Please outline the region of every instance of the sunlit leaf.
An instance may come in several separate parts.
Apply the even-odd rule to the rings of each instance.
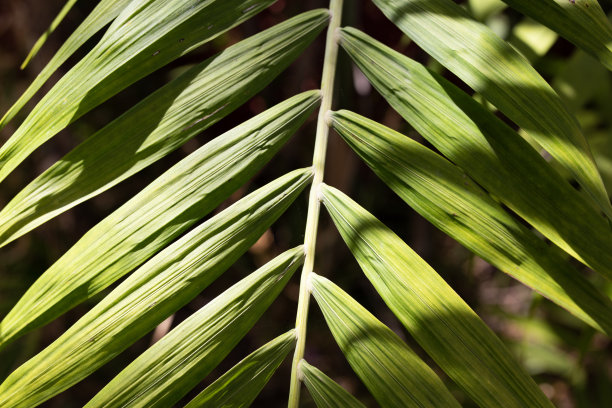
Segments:
[[[130,364],[93,398],[85,407],[168,407],[174,404],[195,386],[220,363],[257,321],[279,294],[300,264],[303,257],[303,248],[299,247],[278,257],[236,284],[184,321]],[[287,350],[278,350],[286,354]],[[215,407],[229,406],[224,404]]]
[[[187,404],[184,408],[236,408],[249,407],[290,351],[295,347],[295,329],[276,338],[249,355],[213,383]]]
[[[62,8],[47,30],[43,33],[35,43],[27,56],[21,66],[21,69],[24,69],[28,64],[31,59],[36,55],[47,39],[55,30],[64,19],[78,0],[68,0]]]
[[[16,116],[23,107],[61,65],[77,50],[88,40],[116,17],[131,0],[101,0],[96,7],[63,44],[53,57],[38,75],[27,89],[11,107],[5,114],[0,121],[0,130]],[[22,69],[36,53],[38,48],[42,46],[50,31],[47,31],[35,45],[22,66]],[[56,19],[52,24],[51,28],[63,18],[67,7],[74,4],[76,0],[69,0]]]
[[[170,169],[133,198],[110,215],[88,232],[35,282],[0,324],[0,345],[5,345],[24,332],[48,322],[109,285],[136,267],[204,216],[240,186],[269,160],[308,115],[309,111],[318,100],[319,94],[315,91],[300,95],[267,111],[205,145]],[[306,177],[304,171],[294,177]]]
[[[476,91],[480,93],[508,117],[521,127],[565,167],[591,196],[612,221],[612,207],[603,183],[592,158],[589,147],[576,119],[572,116],[552,88],[518,52],[492,32],[487,26],[472,19],[467,11],[451,0],[373,0],[386,16],[423,49]]]
[[[300,54],[327,23],[328,15],[325,10],[315,10],[297,16],[230,47],[218,55],[194,67],[147,98],[113,122],[93,135],[41,175],[17,195],[0,213],[0,245],[4,245],[49,219],[85,200],[104,191],[166,155],[213,124],[250,98],[266,85]]]
[[[239,258],[284,211],[311,178],[308,170],[297,170],[282,177],[256,191],[196,228],[158,254],[137,270],[51,345],[13,372],[0,387],[0,406],[20,406],[27,407],[41,402],[69,387],[93,372],[148,332],[167,317],[189,302]],[[294,270],[301,262],[304,249],[298,248],[288,252],[272,264],[276,267],[280,263]]]
[[[325,186],[321,189],[322,199],[336,226],[366,275],[386,303],[422,347],[450,377],[481,407],[552,407],[537,385],[521,367],[499,339],[440,276],[392,231],[347,196],[336,189]]]
[[[0,181],[4,178],[35,149],[78,118],[134,82],[249,18],[271,4],[275,0],[133,0],[121,12],[92,51],[59,80],[38,104],[9,140],[0,149]]]
[[[608,69],[612,70],[612,26],[598,2],[593,0],[502,0],[507,4],[524,14],[529,16],[550,28],[600,60]]]
[[[612,231],[605,219],[594,211],[585,197],[572,188],[525,140],[480,104],[446,80],[414,61],[396,52],[355,29],[344,29],[342,36],[342,44],[372,83],[398,112],[425,138],[450,160],[459,166],[479,184],[530,223],[557,245],[597,271],[612,279]]]
[[[318,369],[310,365],[304,359],[300,363],[300,369],[303,376],[303,381],[316,404],[318,408],[336,408],[340,407],[353,408],[365,408],[365,406],[343,388]]]
[[[394,333],[340,288],[327,279],[313,273],[311,277],[312,293],[323,313],[333,336],[353,369],[377,401],[383,407],[456,407],[460,406],[433,371]]]
[[[592,326],[608,334],[612,333],[612,308],[610,300],[602,294],[565,260],[561,251],[548,245],[511,216],[495,201],[460,169],[437,154],[407,137],[377,123],[350,112],[341,111],[331,114],[333,127],[390,188],[413,208],[437,227],[479,256],[552,300]]]

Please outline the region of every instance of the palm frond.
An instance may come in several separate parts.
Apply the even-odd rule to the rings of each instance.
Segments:
[[[295,329],[290,331],[274,339],[246,357],[213,383],[187,404],[184,408],[214,408],[221,407],[234,408],[249,407],[275,371],[295,345]]]
[[[603,295],[564,259],[561,252],[548,246],[534,234],[514,219],[495,201],[460,169],[432,151],[412,140],[377,123],[350,112],[340,111],[332,115],[332,126],[387,185],[409,205],[438,228],[481,257],[565,308],[595,328],[608,334],[612,333],[612,306],[610,300]]]
[[[343,388],[327,376],[321,371],[303,360],[300,364],[300,369],[303,376],[303,381],[314,400],[318,408],[334,408],[338,407],[355,408],[365,408],[365,406]]]
[[[531,136],[568,170],[591,196],[603,212],[612,220],[612,206],[591,154],[590,149],[577,121],[569,112],[552,88],[520,54],[485,25],[472,19],[467,11],[451,0],[373,0],[383,13],[424,50],[476,91],[480,93]]]
[[[129,3],[114,21],[96,47],[62,78],[41,100],[13,135],[0,149],[0,182],[35,149],[78,118],[139,79],[244,21],[271,4],[274,0],[211,0],[203,2],[195,0],[172,0],[162,4],[155,0],[136,0]],[[73,87],[74,82],[81,86]]]

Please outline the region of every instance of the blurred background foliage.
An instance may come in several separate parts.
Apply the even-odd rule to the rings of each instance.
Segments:
[[[462,297],[508,345],[557,407],[612,407],[612,347],[610,341],[536,293],[465,250],[405,205],[346,147],[337,135],[331,134],[325,182],[348,193],[410,244]],[[173,153],[119,185],[57,217],[0,250],[0,315],[5,315],[30,284],[88,230],[176,162],[211,139],[273,105],[301,91],[319,87],[324,42],[322,35],[291,67],[248,103]],[[589,141],[607,187],[612,192],[612,75],[601,64],[546,28],[512,10],[499,0],[458,1],[523,53],[560,94],[580,122]],[[327,7],[327,0],[280,1],[247,22],[128,88],[76,122],[35,152],[4,181],[0,193],[0,205],[4,206],[19,190],[83,140],[189,66],[249,36],[310,8]],[[39,35],[43,33],[65,2],[61,0],[0,0],[0,111],[5,112],[97,2],[91,0],[78,2],[28,67],[22,71],[18,68]],[[70,408],[83,405],[128,363],[169,330],[230,285],[281,252],[303,242],[307,204],[305,195],[263,236],[239,262],[179,313],[78,385],[52,399],[41,406]],[[404,330],[361,273],[326,214],[322,213],[315,272],[333,279],[410,344],[434,368],[434,364]],[[347,108],[393,128],[425,144],[427,143],[398,116],[371,87],[364,76],[341,53],[335,107]],[[184,400],[188,400],[251,351],[294,325],[299,282],[297,274],[260,322],[220,366]],[[331,336],[317,307],[312,307],[309,321],[306,358],[371,407],[374,401],[352,373]],[[369,1],[348,0],[342,24],[358,27],[386,44],[440,72],[470,93],[469,89],[430,58],[390,23]],[[111,287],[48,325],[25,336],[0,354],[0,379],[51,342],[113,288]],[[315,122],[314,116],[265,169],[221,206],[217,212],[253,189],[294,168],[311,164]],[[290,367],[287,359],[258,398],[253,406],[286,407]],[[99,34],[59,70],[44,88],[44,92],[100,38]],[[0,133],[2,143],[12,134],[29,109],[25,110]],[[445,377],[444,381],[464,406],[473,407],[473,403]],[[612,294],[609,283],[592,276],[595,284]],[[599,0],[606,13],[612,13],[612,1]],[[304,407],[315,406],[306,391],[302,398]],[[488,105],[478,94],[473,97]],[[589,271],[575,262],[589,276]]]

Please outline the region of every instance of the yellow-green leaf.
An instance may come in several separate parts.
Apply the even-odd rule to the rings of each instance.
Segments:
[[[336,226],[366,275],[386,303],[415,339],[436,362],[479,406],[488,408],[507,407],[553,407],[535,383],[516,361],[500,340],[440,276],[406,244],[387,227],[343,193],[324,185],[321,190],[322,199]]]
[[[0,213],[0,247],[53,217],[85,200],[102,192],[163,157],[238,107],[266,85],[303,51],[328,22],[327,10],[314,10],[297,16],[234,45],[215,56],[194,67],[147,98],[89,138],[23,189]]]
[[[139,407],[148,408],[172,406],[203,379],[213,368],[217,366],[251,328],[280,293],[303,259],[303,248],[299,247],[281,255],[227,290],[175,328],[136,359],[99,392],[85,407],[122,407]],[[215,405],[215,407],[225,407],[228,405]]]
[[[0,346],[6,344],[25,332],[48,322],[109,285],[139,265],[205,215],[234,191],[265,164],[305,119],[319,99],[318,91],[311,91],[297,96],[257,116],[205,145],[170,169],[133,198],[102,221],[88,232],[35,282],[0,324]]]
[[[124,350],[170,315],[189,302],[239,258],[286,209],[310,180],[309,169],[291,172],[256,191],[196,228],[152,258],[123,282],[52,344],[13,372],[0,387],[0,406],[30,407],[43,401],[77,383]],[[304,249],[298,248],[287,252],[272,264],[278,266],[279,262],[293,271],[301,263]]]
[[[612,279],[612,230],[605,219],[590,206],[588,200],[564,180],[523,138],[472,98],[440,76],[428,70],[420,64],[394,51],[355,29],[345,29],[342,34],[342,45],[373,84],[396,110],[425,138],[450,160],[460,167],[477,182],[560,247],[595,270]]]
[[[303,377],[303,381],[316,404],[318,408],[336,408],[340,407],[347,408],[365,408],[365,406],[343,388],[317,368],[309,364],[305,360],[301,360],[299,368]]]
[[[472,19],[467,11],[451,0],[373,0],[386,16],[423,49],[489,101],[530,135],[569,171],[589,194],[598,207],[612,220],[612,207],[600,175],[594,162],[587,142],[577,122],[548,83],[531,66],[526,59],[483,24]]]
[[[597,0],[502,0],[513,8],[547,26],[576,45],[600,60],[603,65],[612,71],[612,26]]]
[[[27,89],[0,120],[0,129],[2,129],[9,121],[15,117],[23,107],[61,65],[78,49],[88,40],[116,17],[131,0],[101,0],[95,8],[71,35],[60,48]],[[69,0],[58,16],[53,22],[50,29],[41,36],[24,62],[22,70],[36,53],[48,36],[65,16],[65,15],[77,0]]]
[[[336,341],[353,369],[377,401],[383,408],[408,407],[461,407],[433,371],[393,332],[341,289],[327,279],[311,273],[312,292]]]
[[[295,330],[291,330],[266,344],[242,360],[187,404],[184,408],[238,408],[249,407],[290,351],[295,347]]]
[[[563,254],[558,248],[549,246],[511,216],[495,201],[460,169],[437,154],[407,137],[377,123],[350,112],[342,111],[331,114],[333,127],[388,186],[415,210],[437,227],[483,259],[536,290],[595,328],[608,334],[612,334],[612,306],[610,300],[602,294],[565,260]]]
[[[35,149],[78,118],[126,87],[198,46],[239,24],[271,4],[273,0],[133,0],[119,14],[94,49],[61,78],[37,105],[13,135],[0,149],[0,182]]]

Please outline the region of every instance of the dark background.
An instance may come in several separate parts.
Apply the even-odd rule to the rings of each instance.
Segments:
[[[332,132],[329,144],[325,182],[344,191],[384,222],[420,254],[509,345],[553,402],[560,407],[612,407],[612,368],[610,342],[549,302],[476,257],[430,225],[392,193]],[[300,91],[318,88],[323,57],[324,37],[322,33],[304,54],[259,95],[172,154],[106,192],[57,217],[0,250],[0,317],[5,315],[30,284],[88,230],[176,162],[216,136]],[[200,61],[240,40],[306,10],[327,6],[327,1],[305,0],[300,2],[279,0],[274,6],[208,44],[133,85],[82,118],[37,150],[1,184],[0,203],[2,207],[24,186],[87,137],[168,81],[174,69]],[[91,0],[78,3],[25,71],[18,68],[39,35],[45,30],[65,2],[58,0],[0,0],[0,112],[5,113],[77,25],[96,4]],[[335,281],[410,344],[441,376],[464,407],[475,405],[446,377],[414,342],[376,294],[343,243],[326,213],[322,211],[317,245],[316,272]],[[173,327],[225,289],[282,251],[302,243],[307,207],[306,192],[240,261],[173,318]],[[351,64],[341,50],[334,107],[350,109],[426,143],[393,111]],[[294,326],[299,280],[298,273],[257,325],[221,365],[183,401],[187,400],[250,352]],[[352,372],[330,334],[314,301],[309,318],[306,358],[371,407],[374,400]],[[345,0],[344,25],[353,25],[407,55],[444,72],[382,15],[370,1]],[[22,338],[0,354],[0,380],[28,358],[53,341],[109,291],[111,287],[64,316]],[[290,170],[311,165],[316,115],[310,119],[269,165],[219,209]],[[41,406],[73,408],[84,404],[129,362],[149,346],[154,336],[152,332],[85,380]],[[576,48],[560,38],[545,56],[534,60],[543,77],[552,81],[565,75]],[[265,388],[253,406],[286,407],[290,370],[290,356]],[[606,117],[605,103],[594,97],[577,110],[578,117],[585,110],[597,113],[597,135],[610,135],[611,110]],[[509,10],[492,16],[486,21],[511,35],[512,29],[523,17]],[[30,109],[26,109],[0,133],[2,142],[10,136]],[[53,76],[44,92],[86,52],[81,50]],[[303,390],[303,406],[314,406],[307,391]],[[444,75],[469,91],[447,71]],[[99,39],[98,35],[83,48],[87,49]],[[609,13],[611,5],[601,2]]]

